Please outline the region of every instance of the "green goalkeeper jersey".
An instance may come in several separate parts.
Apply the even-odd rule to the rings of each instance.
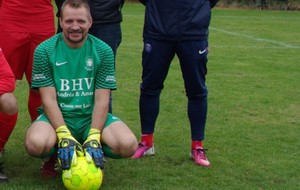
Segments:
[[[115,90],[116,86],[114,62],[113,52],[109,46],[99,39],[91,35],[87,35],[87,39],[82,47],[78,48],[69,48],[63,39],[62,33],[60,33],[45,41],[36,48],[34,55],[34,61],[32,75],[32,88],[47,87],[55,87],[58,105],[60,108],[64,117],[71,118],[91,116],[93,110],[94,100],[94,93],[95,89],[108,89]]]

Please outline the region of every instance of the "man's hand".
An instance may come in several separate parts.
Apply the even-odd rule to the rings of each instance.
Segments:
[[[77,163],[77,153],[79,157],[80,156],[83,156],[83,149],[81,145],[71,134],[67,126],[63,125],[64,126],[61,126],[56,129],[56,133],[58,138],[58,160],[60,165],[63,170],[68,169],[73,165],[76,165]]]
[[[87,162],[91,163],[93,160],[96,166],[97,167],[101,167],[99,168],[104,169],[104,165],[103,154],[102,148],[100,142],[100,130],[93,128],[90,129],[90,130],[87,138],[83,145],[84,150]]]

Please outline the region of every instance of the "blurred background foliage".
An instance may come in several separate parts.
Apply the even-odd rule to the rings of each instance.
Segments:
[[[300,9],[300,0],[220,0],[217,5],[217,7],[237,8],[248,8],[263,9],[276,10],[280,10],[299,11]],[[139,2],[139,0],[126,0],[129,2]]]

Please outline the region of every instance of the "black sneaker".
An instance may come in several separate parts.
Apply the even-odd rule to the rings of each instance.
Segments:
[[[4,182],[8,182],[8,178],[3,172],[3,159],[4,149],[0,151],[0,183]]]
[[[3,163],[0,163],[0,183],[4,182],[8,182],[8,178],[5,174],[4,176],[3,169]]]

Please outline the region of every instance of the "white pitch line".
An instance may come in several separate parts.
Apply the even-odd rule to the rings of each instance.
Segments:
[[[225,18],[234,19],[263,19],[267,20],[274,19],[279,20],[277,19],[284,20],[288,20],[295,19],[299,20],[299,17],[294,16],[280,17],[281,18],[274,16],[262,16],[264,17],[260,16],[237,16],[231,15],[233,16],[227,15],[229,16],[221,15],[223,16],[219,15],[219,16],[217,15],[212,16],[215,18],[215,17],[222,18],[227,19]]]
[[[234,46],[219,45],[215,45],[213,44],[209,46],[212,48],[227,48],[242,49],[282,49],[282,47],[280,46],[238,46],[240,45]]]
[[[242,37],[253,40],[257,41],[270,43],[282,46],[289,48],[296,48],[296,49],[300,48],[300,46],[293,45],[287,44],[283,42],[272,40],[262,38],[254,37],[256,36],[247,35],[239,33],[228,31],[212,27],[210,27],[210,29],[220,32],[225,33],[231,35]]]

